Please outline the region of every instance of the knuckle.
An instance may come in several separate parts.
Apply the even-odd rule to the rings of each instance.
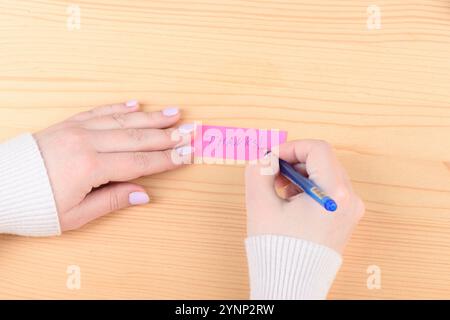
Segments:
[[[135,128],[129,128],[131,129],[127,129],[126,132],[127,134],[131,139],[139,142],[143,140],[145,136],[145,134],[144,130]]]
[[[119,128],[125,128],[126,126],[126,119],[124,114],[118,113],[114,113],[113,112],[112,117],[115,121],[118,124]]]
[[[172,150],[164,150],[162,154],[164,158],[163,161],[165,164],[164,170],[168,170],[172,169],[175,166],[175,162],[173,158]]]
[[[330,144],[330,143],[324,140],[317,140],[316,142],[317,148],[318,148],[325,151],[331,151],[332,149],[332,148]]]
[[[149,121],[152,122],[156,120],[156,116],[155,112],[147,112],[146,114]]]
[[[118,194],[114,191],[110,191],[109,198],[109,206],[110,212],[116,211],[116,210],[120,209],[120,203]]]
[[[150,166],[150,158],[148,154],[143,152],[135,152],[133,155],[133,162],[141,169],[148,169]]]
[[[165,140],[174,143],[178,141],[177,137],[176,130],[172,129],[165,129],[163,130],[162,130],[164,137]]]
[[[340,203],[345,204],[349,202],[350,196],[350,191],[342,184],[340,185],[338,185],[333,195],[333,196],[338,203]]]
[[[150,123],[154,123],[160,121],[160,120],[158,116],[157,112],[147,112],[146,115],[148,119],[148,120]]]

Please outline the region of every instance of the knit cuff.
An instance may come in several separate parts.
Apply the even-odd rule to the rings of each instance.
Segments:
[[[342,258],[338,253],[328,247],[304,240],[290,237],[274,235],[260,235],[247,238],[245,242],[249,269],[250,283],[250,299],[325,299],[333,281],[342,263]]]
[[[0,145],[0,233],[5,233],[29,236],[45,236],[58,235],[61,233],[56,206],[47,172],[37,144],[30,133],[21,135],[6,142]]]

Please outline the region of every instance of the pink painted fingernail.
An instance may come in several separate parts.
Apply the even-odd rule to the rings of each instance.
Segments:
[[[136,205],[145,204],[149,202],[150,200],[149,195],[144,192],[133,192],[129,194],[129,203],[132,205]]]
[[[126,107],[133,108],[131,107],[136,107],[138,105],[138,101],[136,100],[131,100],[126,102]]]
[[[189,146],[182,146],[184,147],[180,147],[176,148],[177,153],[181,156],[183,156],[188,155],[193,153],[194,149],[193,147]]]
[[[184,124],[179,127],[178,130],[180,133],[181,134],[187,134],[193,132],[195,128],[195,124],[193,123],[186,123],[188,124]]]
[[[167,117],[173,116],[179,113],[179,108],[175,107],[169,107],[167,108],[166,108],[162,110],[162,114],[165,116],[169,116]]]

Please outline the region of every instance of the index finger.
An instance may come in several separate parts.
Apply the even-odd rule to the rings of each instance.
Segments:
[[[311,180],[312,180],[325,191],[328,192],[333,193],[341,187],[346,185],[345,179],[343,174],[343,169],[330,145],[326,142],[321,140],[306,139],[304,140],[298,140],[285,143],[279,146],[279,157],[284,160],[292,164],[301,163],[305,163],[306,172]]]
[[[66,120],[79,121],[84,121],[95,118],[118,113],[128,113],[137,111],[139,108],[139,102],[136,100],[130,100],[130,101],[122,103],[113,104],[100,106],[87,111],[82,112],[75,115]]]

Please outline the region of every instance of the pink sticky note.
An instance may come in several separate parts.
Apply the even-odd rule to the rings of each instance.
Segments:
[[[245,128],[203,125],[197,125],[195,134],[192,143],[195,158],[250,161],[259,159],[269,150],[285,142],[287,138],[287,132],[273,129],[263,129]]]

